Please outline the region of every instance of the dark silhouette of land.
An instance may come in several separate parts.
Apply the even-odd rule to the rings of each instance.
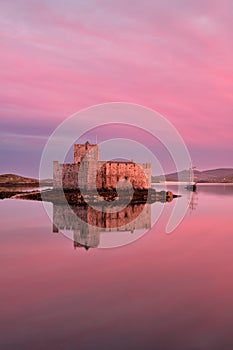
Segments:
[[[217,169],[213,169],[201,171],[194,169],[194,178],[195,182],[200,183],[233,183],[233,168],[219,168]],[[177,173],[178,172],[174,173],[167,174],[164,176],[152,176],[152,182],[157,182],[164,181],[164,177],[167,181],[178,181],[178,174],[179,174],[181,178],[188,178],[189,170],[184,170],[184,171]]]
[[[53,181],[49,179],[43,180],[40,184],[38,179],[26,177],[18,175],[12,174],[3,174],[1,175],[0,176],[0,199],[9,198],[10,198],[18,194],[25,193],[25,191],[29,192],[37,192],[35,191],[39,186],[52,187],[53,185]]]
[[[0,177],[0,186],[23,186],[38,187],[39,185],[39,180],[34,178],[25,177],[20,175],[12,174],[1,174]],[[45,179],[40,182],[43,186],[52,186],[53,184],[53,180],[49,179]]]
[[[0,175],[0,199],[9,198],[15,198],[29,200],[42,200],[57,203],[64,203],[63,189],[52,189],[52,188],[44,190],[43,186],[52,187],[53,183],[52,180],[44,180],[39,182],[39,179],[30,178],[12,174]],[[140,190],[134,188],[132,200],[133,203],[144,203],[148,201],[150,203],[157,201],[166,202],[178,197],[169,191],[164,191],[156,192],[154,188]],[[109,202],[114,202],[115,200],[120,203],[128,200],[131,194],[126,191],[116,191],[116,189],[103,189],[98,191],[98,197],[94,191],[89,191],[88,194],[89,201],[94,203],[98,202],[100,198]],[[74,190],[64,190],[66,201],[70,204],[85,204],[85,200],[79,190]]]

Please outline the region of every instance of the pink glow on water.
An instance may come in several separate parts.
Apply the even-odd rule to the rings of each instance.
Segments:
[[[147,344],[151,346],[160,342],[169,349],[188,348],[189,343],[197,346],[200,341],[205,343],[205,349],[215,349],[222,344],[227,348],[231,348],[232,310],[232,254],[233,242],[231,225],[232,187],[222,187],[215,193],[216,189],[199,186],[197,209],[189,213],[172,235],[165,235],[164,230],[168,213],[171,209],[172,203],[166,205],[166,211],[157,225],[141,239],[130,245],[120,248],[104,250],[100,249],[91,249],[87,251],[81,248],[74,250],[72,242],[58,233],[52,234],[52,224],[47,218],[40,203],[8,200],[1,203],[2,232],[1,237],[1,325],[3,344],[12,344],[29,349],[33,342],[37,350],[46,344],[52,349],[56,348],[56,344],[65,344],[70,348],[75,345],[97,347],[101,344],[108,344],[112,348],[114,343],[125,345],[127,341],[137,349]],[[14,220],[4,220],[14,210]]]

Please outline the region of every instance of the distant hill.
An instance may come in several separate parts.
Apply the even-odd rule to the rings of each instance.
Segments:
[[[33,186],[38,186],[39,184],[39,180],[34,178],[31,178],[13,174],[3,174],[1,175],[0,176],[0,185],[5,186],[5,185],[20,186],[26,186],[24,185]],[[44,186],[49,185],[47,186],[52,185],[52,180],[48,179],[44,179],[46,180],[42,180],[42,182]]]
[[[195,181],[201,183],[201,182],[208,183],[216,183],[220,182],[227,183],[232,183],[233,181],[233,168],[220,168],[218,169],[205,170],[203,171],[194,170],[194,177]],[[171,173],[165,175],[166,181],[178,181],[178,173]],[[189,171],[184,170],[184,171],[179,172],[180,178],[183,179],[187,179],[189,176]],[[163,181],[164,176],[152,176],[152,182],[156,182]]]

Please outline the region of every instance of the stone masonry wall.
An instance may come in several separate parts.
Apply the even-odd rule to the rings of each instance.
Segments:
[[[97,188],[104,188],[108,189],[111,188],[116,189],[118,181],[126,180],[131,183],[134,189],[148,189],[151,185],[151,165],[147,163],[145,164],[137,164],[133,162],[112,162],[99,162],[99,168],[96,181],[97,185]]]
[[[78,189],[80,187],[88,190],[103,189],[115,189],[119,181],[126,180],[125,183],[130,182],[134,189],[148,189],[151,185],[151,163],[137,164],[131,161],[127,162],[117,161],[99,161],[99,145],[92,145],[87,142],[85,145],[74,145],[74,164],[60,164],[58,161],[54,161],[53,176],[53,184],[54,188],[73,189]]]
[[[86,144],[75,144],[74,147],[74,164],[76,164],[80,163],[83,159],[85,156],[87,161],[98,161],[100,157],[100,148],[98,144],[91,144],[88,142],[84,143]]]

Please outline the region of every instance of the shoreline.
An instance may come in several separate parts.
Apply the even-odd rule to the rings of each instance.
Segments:
[[[108,202],[109,205],[114,204],[129,203],[144,203],[165,202],[171,202],[175,198],[180,197],[169,191],[157,191],[152,188],[146,190],[134,190],[133,194],[127,191],[117,191],[113,189],[109,190],[100,190],[98,193],[89,191],[85,196],[85,200],[79,190],[64,190],[52,189],[41,191],[36,190],[28,192],[22,191],[0,192],[0,199],[8,198],[26,200],[45,201],[55,203],[63,203],[68,202],[68,204],[78,204],[82,205],[88,203],[98,204],[102,205],[104,203]]]

